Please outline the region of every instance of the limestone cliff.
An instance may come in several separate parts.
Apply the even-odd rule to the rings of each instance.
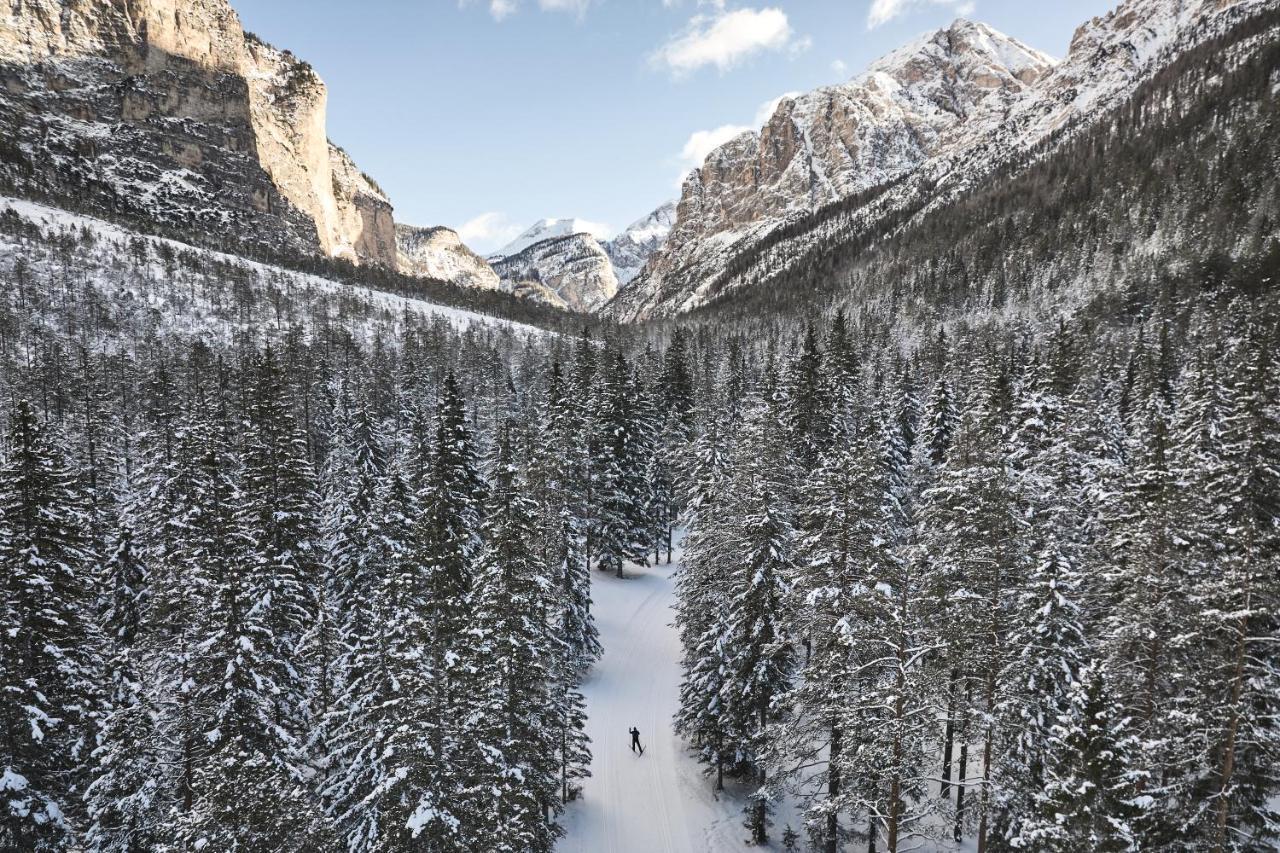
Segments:
[[[690,286],[711,279],[737,253],[759,242],[788,221],[911,172],[963,134],[975,135],[1001,121],[1026,91],[1053,68],[1052,59],[984,25],[961,20],[885,56],[852,81],[782,100],[761,130],[745,132],[714,151],[684,181],[671,233],[640,274],[609,309],[628,320],[649,315],[657,304],[687,293]]]
[[[396,230],[399,255],[399,270],[406,274],[443,280],[474,289],[497,290],[500,286],[499,277],[488,263],[464,244],[456,232],[445,227],[421,228],[405,225],[397,225]]]
[[[215,237],[390,266],[397,262],[391,203],[325,135],[326,87],[308,64],[249,35],[226,0],[20,0],[0,10],[0,180],[12,189],[174,227],[202,230]]]

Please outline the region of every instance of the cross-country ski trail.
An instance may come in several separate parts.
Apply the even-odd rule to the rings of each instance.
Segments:
[[[726,793],[716,797],[712,785],[671,727],[678,706],[680,677],[680,643],[673,623],[674,575],[678,563],[645,568],[629,565],[625,581],[595,572],[591,595],[605,653],[584,685],[592,753],[591,778],[584,780],[583,798],[570,804],[564,817],[567,833],[557,848],[564,853],[715,853],[741,850],[748,831],[743,827],[742,800]],[[638,727],[645,752],[641,757],[630,750],[630,727]]]

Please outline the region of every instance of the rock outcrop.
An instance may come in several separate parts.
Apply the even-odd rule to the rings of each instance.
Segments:
[[[421,228],[401,224],[396,226],[400,271],[410,275],[443,280],[474,289],[497,290],[501,285],[498,275],[486,261],[466,246],[456,232],[445,227]]]
[[[880,59],[852,81],[782,100],[760,132],[745,132],[714,151],[685,179],[672,233],[643,272],[610,309],[628,320],[644,316],[686,282],[711,278],[741,247],[757,242],[786,222],[914,170],[970,128],[998,124],[1025,92],[1053,68],[1053,59],[985,25],[960,20]]]
[[[320,253],[357,262],[395,266],[396,244],[390,201],[326,138],[326,87],[308,64],[247,34],[227,0],[21,0],[0,13],[0,180],[15,190],[175,228],[197,229],[229,241]]]
[[[553,304],[558,300],[571,310],[589,312],[603,307],[618,292],[618,281],[608,254],[596,238],[586,233],[573,233],[538,241],[507,257],[490,258],[493,268],[501,279],[503,288],[518,295],[531,296]]]
[[[636,277],[644,267],[650,257],[664,245],[676,220],[676,202],[668,202],[634,223],[616,237],[603,244],[612,262],[620,287],[624,286]]]
[[[995,170],[1052,139],[1055,132],[1099,119],[1178,55],[1259,10],[1274,6],[1277,0],[1124,0],[1115,10],[1078,28],[1066,57],[1058,64],[983,25],[961,21],[881,60],[851,82],[782,102],[762,132],[742,135],[713,152],[685,181],[675,226],[664,248],[606,310],[621,320],[678,314],[746,283],[784,280],[791,265],[816,264],[813,247],[890,222],[899,222],[909,208],[916,219],[962,196]],[[860,190],[870,190],[866,200],[849,204]],[[783,225],[792,225],[782,237],[770,237]],[[823,208],[836,199],[846,204]]]

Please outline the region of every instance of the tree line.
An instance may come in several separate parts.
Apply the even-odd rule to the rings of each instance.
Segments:
[[[1280,469],[1280,377],[1275,309],[1237,301],[1225,312],[1204,301],[1158,305],[1132,325],[1074,320],[952,325],[904,338],[872,313],[720,344],[712,344],[710,395],[698,401],[700,429],[690,461],[689,532],[678,618],[684,652],[679,728],[721,788],[728,776],[749,795],[746,823],[755,842],[767,840],[773,807],[786,797],[798,803],[809,850],[907,850],[920,841],[976,840],[978,850],[1264,850],[1280,832]],[[783,839],[795,850],[802,836],[789,826]]]

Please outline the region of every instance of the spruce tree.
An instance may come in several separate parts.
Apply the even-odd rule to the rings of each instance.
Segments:
[[[0,846],[17,850],[64,850],[74,839],[86,759],[90,752],[90,716],[95,700],[95,678],[99,671],[100,638],[90,615],[97,558],[88,539],[90,524],[83,496],[58,439],[39,421],[29,403],[21,399],[11,412],[8,454],[0,468],[0,565],[5,579],[0,620],[0,715],[4,730],[1,785],[7,805],[0,817]]]

